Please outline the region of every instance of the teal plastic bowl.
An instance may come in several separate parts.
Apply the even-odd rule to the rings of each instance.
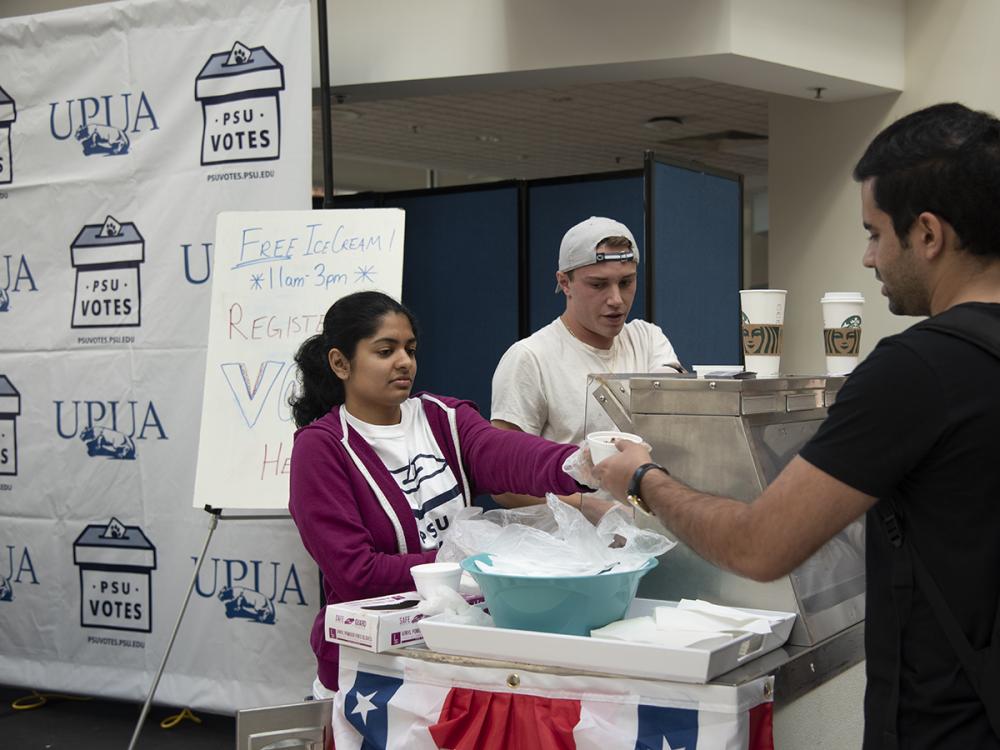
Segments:
[[[659,563],[655,558],[638,570],[579,576],[547,577],[509,575],[481,571],[475,563],[480,560],[491,566],[492,556],[484,553],[465,558],[460,566],[471,575],[481,588],[488,609],[497,627],[574,635],[589,636],[591,630],[623,618],[636,593],[640,578]]]

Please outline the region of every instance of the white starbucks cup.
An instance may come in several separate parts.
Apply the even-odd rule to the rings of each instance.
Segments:
[[[759,376],[775,376],[779,374],[783,332],[783,324],[786,290],[760,289],[760,290],[740,290],[742,333],[742,342],[746,371],[755,373]]]
[[[864,296],[857,292],[827,292],[820,300],[823,312],[824,332],[824,343],[828,375],[845,375],[851,372],[858,363],[863,319]]]

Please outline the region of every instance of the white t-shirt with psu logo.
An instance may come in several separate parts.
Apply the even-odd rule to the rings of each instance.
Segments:
[[[420,537],[422,549],[428,550],[440,548],[445,533],[456,513],[465,505],[461,486],[446,461],[434,437],[419,399],[410,398],[401,405],[402,417],[400,423],[395,425],[374,425],[359,420],[344,409],[346,420],[367,442],[393,476],[413,510]]]

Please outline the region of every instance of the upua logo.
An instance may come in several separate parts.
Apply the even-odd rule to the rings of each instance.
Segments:
[[[279,92],[284,89],[283,66],[262,46],[252,48],[236,41],[230,51],[211,54],[195,81],[195,98],[202,103],[203,126],[201,165],[278,159],[280,155],[280,109]]]
[[[50,130],[52,137],[58,140],[67,140],[73,138],[80,143],[85,156],[114,156],[128,154],[131,146],[131,137],[144,131],[154,131],[159,129],[154,111],[145,92],[141,91],[137,97],[131,92],[85,97],[58,102],[50,102]]]
[[[305,598],[297,569],[293,563],[287,565],[274,561],[211,558],[211,569],[207,564],[203,566],[196,581],[196,593],[203,598],[215,598],[223,604],[226,619],[245,619],[262,624],[275,624],[278,605],[310,606]]]
[[[153,401],[142,403],[134,400],[120,401],[82,400],[66,401],[54,400],[57,435],[65,439],[79,439],[85,444],[88,456],[120,460],[132,460],[136,458],[136,443],[148,439],[165,440],[169,439]]]
[[[39,582],[28,546],[19,547],[8,544],[0,552],[0,602],[14,601],[14,586],[22,584],[39,585]]]
[[[22,253],[17,255],[7,254],[0,255],[0,312],[6,312],[11,309],[12,301],[11,296],[24,291],[31,292],[37,292],[38,288],[26,256]]]
[[[218,595],[219,600],[224,602],[226,617],[230,619],[237,618],[250,619],[261,624],[275,624],[275,608],[272,600],[267,598],[262,592],[242,587],[223,586]]]

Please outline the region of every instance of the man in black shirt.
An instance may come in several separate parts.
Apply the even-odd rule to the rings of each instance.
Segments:
[[[757,499],[750,504],[697,492],[658,470],[643,447],[620,441],[621,454],[598,464],[593,473],[616,497],[637,496],[686,544],[717,565],[757,580],[771,580],[790,572],[856,517],[868,512],[867,554],[865,748],[1000,748],[1000,645],[994,637],[1000,594],[1000,452],[995,441],[1000,423],[1000,120],[950,103],[911,113],[889,126],[872,141],[853,173],[861,184],[863,224],[870,234],[863,265],[874,270],[894,314],[932,316],[900,334],[883,339],[845,383],[820,430]]]

